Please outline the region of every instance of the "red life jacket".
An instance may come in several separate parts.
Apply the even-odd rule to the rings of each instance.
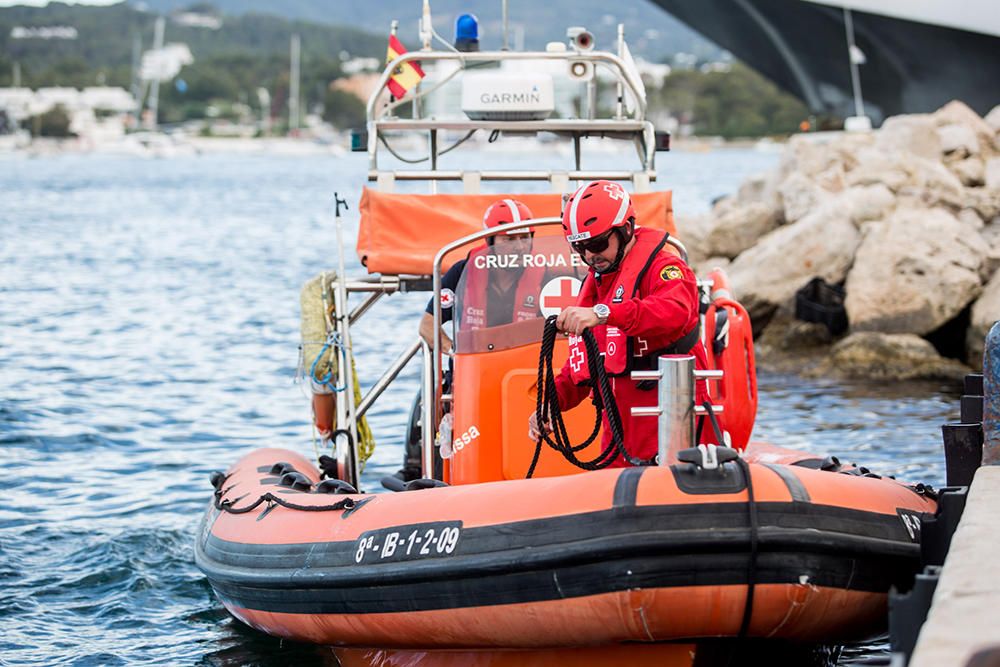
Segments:
[[[603,325],[592,328],[598,348],[604,359],[604,366],[609,376],[626,376],[633,370],[654,369],[658,357],[663,354],[682,354],[690,352],[699,341],[699,330],[697,324],[679,340],[666,336],[635,337],[627,336],[618,327]],[[620,294],[609,295],[613,298],[628,294],[630,298],[635,298],[645,274],[658,253],[662,251],[667,241],[667,234],[644,228],[637,228],[635,234],[635,245],[622,260],[616,276],[616,282],[624,288]],[[590,379],[586,350],[582,336],[570,336],[569,341],[570,376],[577,385],[588,383]],[[589,272],[581,289],[582,294],[587,288],[587,281],[595,281],[594,272]]]
[[[466,283],[462,297],[460,319],[463,327],[475,329],[488,327],[489,319],[486,313],[490,305],[487,293],[489,273],[492,267],[488,267],[484,264],[490,255],[485,245],[470,252],[464,269]],[[523,254],[511,254],[502,256],[496,255],[498,263],[509,262],[517,262],[514,266],[505,265],[491,270],[506,270],[521,271],[516,284],[516,291],[511,323],[519,322],[540,317],[538,299],[545,270],[544,266],[523,266]]]

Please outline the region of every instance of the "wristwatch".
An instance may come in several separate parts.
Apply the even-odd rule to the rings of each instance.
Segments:
[[[610,316],[610,308],[607,304],[599,303],[593,306],[593,311],[600,321],[600,324],[605,324]]]

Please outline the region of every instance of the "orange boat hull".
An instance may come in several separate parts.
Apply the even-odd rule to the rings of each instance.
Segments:
[[[392,494],[343,496],[315,492],[320,474],[303,456],[271,448],[250,453],[230,470],[206,516],[196,545],[196,559],[224,604],[240,621],[273,635],[330,645],[423,648],[564,647],[738,636],[750,587],[754,598],[745,636],[821,643],[863,638],[879,631],[884,623],[888,588],[919,568],[919,545],[911,527],[920,514],[933,513],[936,503],[893,480],[823,471],[789,463],[810,457],[787,450],[751,446],[748,457],[754,502],[748,504],[747,480],[740,467],[729,464],[724,474],[686,466],[617,469],[567,476],[428,489]],[[300,488],[284,487],[271,467],[281,461],[302,474]],[[272,499],[245,513],[236,513],[267,493]]]

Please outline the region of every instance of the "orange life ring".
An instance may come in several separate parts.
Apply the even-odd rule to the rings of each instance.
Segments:
[[[712,282],[712,302],[705,316],[705,346],[710,368],[724,371],[722,380],[709,383],[709,391],[713,403],[723,406],[723,411],[719,418],[720,426],[730,434],[733,448],[744,449],[749,442],[756,416],[758,400],[755,361],[751,321],[746,309],[732,298],[728,279],[719,268],[708,274]]]

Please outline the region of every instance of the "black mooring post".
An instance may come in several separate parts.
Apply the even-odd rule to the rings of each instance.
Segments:
[[[960,422],[968,424],[979,423],[983,422],[984,400],[983,395],[970,395],[966,394],[961,397],[960,410]]]
[[[890,645],[892,653],[904,655],[904,664],[908,661],[915,647],[920,630],[926,620],[940,576],[941,568],[936,566],[927,566],[923,572],[916,575],[912,589],[903,595],[894,588],[889,593],[889,623]]]
[[[970,373],[965,376],[964,381],[964,394],[974,396],[984,396],[984,375],[981,373]]]
[[[976,471],[982,463],[983,447],[983,429],[981,423],[947,423],[942,426],[946,468],[946,482],[948,486],[970,486]]]

